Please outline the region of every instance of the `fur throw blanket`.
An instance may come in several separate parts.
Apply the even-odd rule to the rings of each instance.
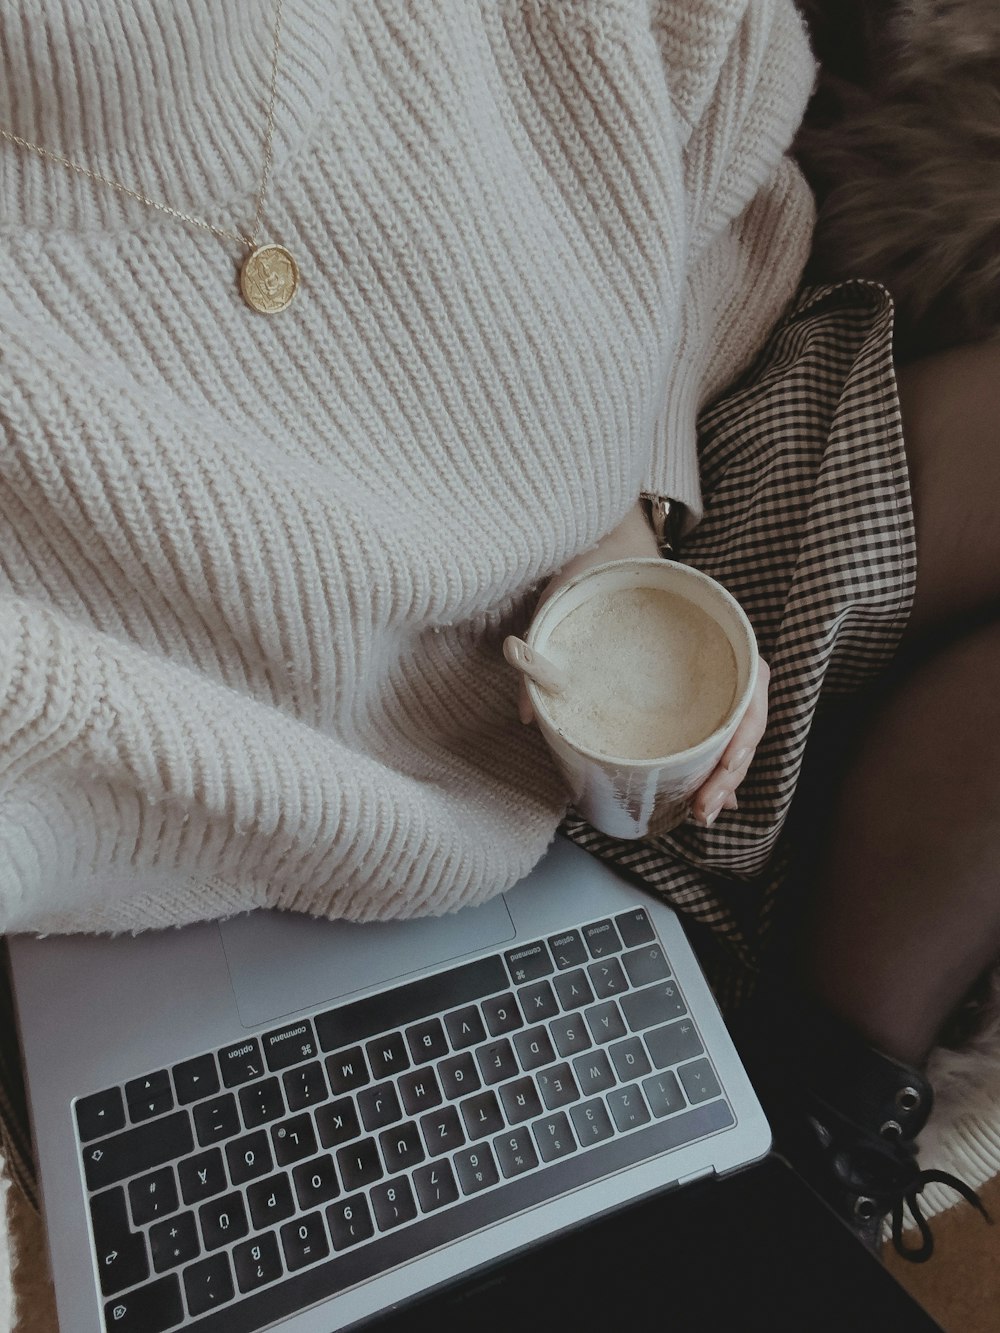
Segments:
[[[988,0],[801,0],[821,66],[820,82],[798,141],[797,154],[820,202],[811,277],[820,281],[859,275],[881,281],[890,289],[897,307],[897,358],[906,359],[945,347],[1000,336],[1000,4]]]

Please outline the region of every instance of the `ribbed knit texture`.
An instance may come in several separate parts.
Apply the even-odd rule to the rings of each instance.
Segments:
[[[499,651],[505,633],[524,628],[543,580],[618,523],[644,488],[675,496],[699,517],[695,423],[698,408],[745,368],[795,288],[809,245],[812,200],[784,154],[811,88],[812,60],[791,0],[509,0],[287,1],[265,235],[296,254],[304,284],[292,308],[269,320],[247,311],[236,291],[239,249],[0,141],[0,930],[123,930],[210,917],[261,904],[360,919],[450,910],[508,887],[542,855],[565,805],[541,739],[516,721],[516,684]],[[0,0],[0,123],[226,229],[248,227],[261,166],[273,15],[269,0],[136,0],[133,4]]]

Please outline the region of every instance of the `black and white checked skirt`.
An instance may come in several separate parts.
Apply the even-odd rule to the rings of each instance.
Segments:
[[[738,794],[739,811],[723,812],[710,830],[689,823],[667,835],[631,843],[609,838],[574,818],[565,827],[575,841],[639,879],[695,924],[693,937],[723,1008],[736,1004],[751,987],[774,920],[794,884],[799,857],[789,813],[802,771],[806,743],[816,720],[875,681],[891,660],[912,606],[916,567],[915,535],[892,357],[892,303],[884,288],[868,282],[851,282],[803,291],[745,376],[699,418],[699,452],[706,513],[678,556],[724,584],[746,609],[771,672],[767,731]]]
[[[617,863],[698,923],[718,946],[705,964],[722,1003],[739,995],[752,976],[794,853],[784,829],[814,716],[831,700],[858,692],[888,664],[909,614],[915,575],[914,532],[891,354],[892,310],[888,294],[878,285],[857,282],[803,292],[742,381],[702,415],[699,425],[705,516],[683,548],[682,558],[725,584],[746,609],[772,672],[768,729],[739,793],[739,813],[723,813],[710,831],[689,825],[657,839],[629,844],[605,837],[579,821],[568,821],[567,832],[590,851]],[[0,1133],[9,1170],[34,1203],[35,1186],[9,994],[0,990]]]

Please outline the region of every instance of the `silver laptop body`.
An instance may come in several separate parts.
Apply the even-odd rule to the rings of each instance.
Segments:
[[[363,926],[267,912],[133,937],[13,937],[10,961],[60,1326],[64,1333],[254,1332],[327,1333],[353,1326],[482,1266],[656,1191],[745,1167],[768,1152],[770,1131],[678,920],[664,905],[560,837],[536,870],[505,896],[449,917]]]

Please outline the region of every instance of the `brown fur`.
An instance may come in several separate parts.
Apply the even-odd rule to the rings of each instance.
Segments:
[[[897,350],[903,358],[957,344],[1000,336],[1000,7],[995,0],[885,0],[856,7],[842,0],[802,0],[822,66],[820,83],[797,146],[798,156],[817,193],[820,206],[811,276],[818,279],[864,276],[884,282],[897,305]]]

